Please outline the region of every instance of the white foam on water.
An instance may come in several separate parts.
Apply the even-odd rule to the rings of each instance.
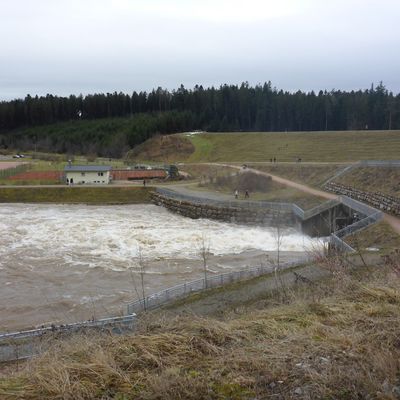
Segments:
[[[6,263],[29,264],[38,264],[42,261],[63,266],[75,265],[84,268],[100,267],[121,270],[137,265],[139,255],[143,258],[152,260],[174,258],[198,259],[203,240],[211,253],[215,255],[237,254],[248,250],[275,251],[277,242],[275,229],[264,227],[249,227],[204,219],[194,220],[170,213],[166,209],[152,205],[102,206],[64,205],[3,204],[0,208],[0,267]],[[302,235],[294,230],[289,230],[284,233],[280,249],[284,251],[302,251],[320,246],[319,240]]]

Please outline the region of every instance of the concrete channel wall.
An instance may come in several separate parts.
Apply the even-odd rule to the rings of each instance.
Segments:
[[[310,236],[317,237],[324,237],[331,236],[332,245],[344,251],[353,251],[353,249],[344,242],[343,238],[376,222],[382,218],[383,214],[378,210],[346,196],[340,196],[336,199],[328,201],[311,209],[305,211],[294,204],[257,201],[221,201],[200,197],[184,195],[169,189],[157,188],[156,192],[151,194],[151,198],[154,203],[181,215],[192,218],[207,218],[243,224],[277,227],[293,227]],[[346,234],[336,235],[338,231]]]
[[[264,225],[290,227],[294,227],[298,225],[299,221],[293,213],[291,206],[286,207],[284,204],[281,208],[253,207],[245,203],[241,205],[233,202],[230,204],[214,204],[205,202],[201,203],[184,199],[174,198],[162,193],[154,192],[151,196],[152,202],[157,205],[162,206],[176,213],[193,219],[206,218],[235,223],[258,225]]]

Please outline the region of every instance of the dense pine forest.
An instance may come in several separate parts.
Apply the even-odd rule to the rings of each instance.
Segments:
[[[218,88],[197,86],[192,89],[181,88],[171,91],[159,88],[150,92],[134,92],[130,95],[122,93],[113,93],[63,97],[50,95],[38,97],[29,95],[25,98],[0,103],[0,147],[11,147],[26,150],[35,148],[46,151],[85,153],[94,153],[107,156],[121,156],[124,152],[154,135],[198,129],[213,131],[310,131],[369,129],[373,130],[400,129],[400,95],[389,92],[382,83],[367,90],[350,91],[290,92],[275,89],[268,83],[253,87],[246,83],[239,85],[223,85]]]

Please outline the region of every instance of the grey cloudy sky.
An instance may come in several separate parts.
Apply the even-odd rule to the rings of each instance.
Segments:
[[[23,97],[28,93],[33,95],[51,93],[60,95],[114,91],[148,90],[160,86],[171,89],[178,87],[182,83],[188,88],[200,83],[206,86],[247,81],[253,84],[271,80],[273,85],[286,90],[349,89],[368,88],[372,82],[382,81],[391,90],[400,93],[400,0],[131,0],[0,0],[0,99]]]

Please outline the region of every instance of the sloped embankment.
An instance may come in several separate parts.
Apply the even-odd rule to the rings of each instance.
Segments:
[[[12,375],[4,374],[0,381],[0,398],[5,399],[51,399],[55,398],[94,399],[248,399],[272,397],[283,399],[325,398],[329,399],[396,398],[400,389],[398,380],[400,351],[398,343],[398,332],[400,328],[400,305],[399,276],[391,272],[397,269],[364,270],[363,274],[350,274],[340,260],[333,258],[324,265],[334,278],[318,283],[303,282],[292,289],[286,288],[274,294],[266,294],[255,301],[231,308],[227,303],[226,312],[218,318],[206,317],[161,315],[144,319],[136,335],[120,337],[106,336],[79,336],[59,343],[50,351],[34,360],[21,371]]]

